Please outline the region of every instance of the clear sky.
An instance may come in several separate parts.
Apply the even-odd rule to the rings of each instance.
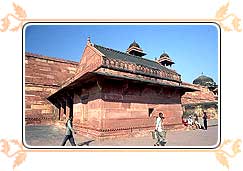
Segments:
[[[192,81],[202,74],[211,77],[218,85],[218,52],[219,44],[218,40],[219,32],[216,26],[211,24],[172,24],[160,25],[147,23],[139,24],[123,24],[118,25],[111,23],[106,25],[102,24],[82,25],[30,25],[25,28],[25,51],[28,52],[40,54],[46,56],[61,58],[79,62],[89,35],[92,43],[117,50],[125,52],[129,45],[135,40],[140,46],[147,55],[143,57],[153,60],[161,55],[165,51],[175,63],[171,68],[174,69],[181,75],[182,81],[192,83]]]

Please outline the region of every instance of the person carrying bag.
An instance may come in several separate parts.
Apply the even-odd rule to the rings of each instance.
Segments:
[[[163,113],[159,113],[159,117],[156,118],[156,124],[155,126],[154,137],[152,133],[152,136],[155,138],[153,139],[157,139],[157,142],[153,145],[156,146],[164,146],[166,142],[165,137],[166,139],[166,132],[163,127],[163,122],[164,118]]]

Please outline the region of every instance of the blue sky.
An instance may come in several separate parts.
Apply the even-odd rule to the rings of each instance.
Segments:
[[[138,43],[145,53],[148,53],[143,57],[153,60],[158,57],[165,51],[175,63],[171,68],[174,69],[181,75],[182,81],[192,83],[192,81],[202,74],[211,77],[218,85],[218,52],[219,44],[218,40],[219,32],[216,26],[211,24],[190,24],[172,25],[167,23],[162,25],[154,24],[128,24],[116,25],[113,23],[105,25],[103,24],[83,25],[28,25],[25,29],[25,51],[52,57],[56,57],[79,62],[89,35],[91,38],[91,42],[102,46],[125,52],[128,47],[134,40]]]

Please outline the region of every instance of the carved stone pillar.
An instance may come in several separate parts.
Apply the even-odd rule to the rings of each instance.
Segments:
[[[66,102],[66,118],[69,118],[70,116],[70,105],[67,99]]]
[[[65,108],[64,110],[65,106],[63,103],[60,105],[59,114],[59,120],[64,120],[64,116]]]
[[[74,122],[78,122],[78,123],[80,122],[81,114],[81,100],[80,96],[81,98],[81,93],[74,93],[73,104],[73,120]]]

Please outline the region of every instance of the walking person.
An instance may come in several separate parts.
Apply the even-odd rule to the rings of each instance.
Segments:
[[[156,146],[160,146],[158,145],[164,146],[166,142],[165,140],[166,132],[163,127],[163,122],[164,118],[163,113],[159,113],[159,115],[156,120],[155,132],[156,134],[157,142],[153,145]]]
[[[64,146],[65,146],[65,145],[67,141],[68,139],[69,141],[70,142],[72,146],[76,146],[73,135],[73,133],[76,134],[76,133],[73,129],[72,125],[73,117],[71,117],[67,120],[66,125],[66,131],[64,139],[61,145]]]
[[[208,117],[205,111],[203,113],[203,117],[204,129],[207,130],[207,119]]]

